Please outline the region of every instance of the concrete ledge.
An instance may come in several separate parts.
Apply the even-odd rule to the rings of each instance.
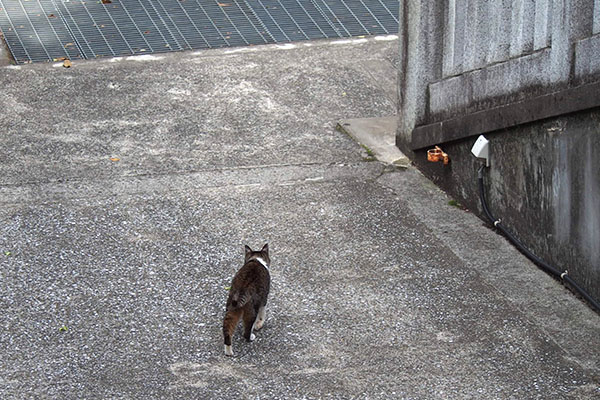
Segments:
[[[388,117],[353,119],[343,120],[339,122],[337,128],[350,136],[360,144],[367,148],[367,152],[372,152],[377,159],[383,162],[404,168],[409,167],[410,161],[398,148],[395,143],[395,136],[397,128],[397,116]]]
[[[411,149],[416,150],[435,145],[465,138],[497,130],[537,121],[548,118],[584,110],[600,106],[600,81],[590,84],[576,87],[518,102],[427,125],[416,127],[412,133]]]

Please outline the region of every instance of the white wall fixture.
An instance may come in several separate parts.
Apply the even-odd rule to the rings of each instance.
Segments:
[[[480,135],[473,146],[471,151],[475,157],[485,159],[486,167],[490,167],[489,156],[489,141],[482,135]]]

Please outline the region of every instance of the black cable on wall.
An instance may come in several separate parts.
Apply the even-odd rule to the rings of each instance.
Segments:
[[[486,166],[481,166],[478,172],[478,178],[479,194],[483,210],[487,217],[493,224],[497,228],[524,254],[546,272],[559,278],[564,282],[565,282],[587,301],[596,312],[600,313],[600,304],[571,278],[568,274],[567,270],[561,271],[555,267],[549,264],[537,256],[528,249],[509,231],[502,225],[501,220],[494,217],[488,207],[485,197],[483,171]]]

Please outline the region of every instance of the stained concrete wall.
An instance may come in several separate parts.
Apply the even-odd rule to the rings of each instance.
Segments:
[[[10,54],[7,47],[6,46],[1,33],[0,34],[0,66],[2,66],[9,65],[11,61]]]
[[[400,22],[399,124],[396,144],[433,180],[470,209],[482,214],[477,193],[476,171],[479,164],[469,152],[478,134],[483,133],[491,142],[491,167],[487,173],[487,190],[490,207],[517,236],[538,255],[560,268],[569,270],[569,274],[596,298],[600,300],[600,163],[596,155],[600,150],[600,97],[589,86],[600,83],[600,0],[543,0],[521,1],[450,0],[446,2],[408,0],[400,3]],[[428,163],[424,144],[441,146],[452,157],[450,166]],[[503,116],[504,125],[487,132],[483,122],[481,132],[474,132],[469,122]],[[547,114],[540,104],[549,104],[538,99],[549,99],[556,105],[556,112]],[[582,105],[577,93],[586,93],[587,104]],[[428,141],[416,136],[428,132]],[[513,107],[507,115],[506,109],[515,104],[524,106]]]

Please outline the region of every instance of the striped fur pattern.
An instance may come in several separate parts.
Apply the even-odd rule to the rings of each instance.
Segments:
[[[226,305],[226,311],[223,323],[223,330],[225,354],[229,356],[233,355],[231,338],[241,318],[244,323],[244,338],[248,341],[253,341],[255,337],[253,331],[262,328],[266,317],[265,309],[270,287],[270,276],[269,271],[270,261],[267,243],[260,251],[254,251],[249,247],[245,245],[245,262],[243,266],[235,275],[232,281],[229,295]]]

